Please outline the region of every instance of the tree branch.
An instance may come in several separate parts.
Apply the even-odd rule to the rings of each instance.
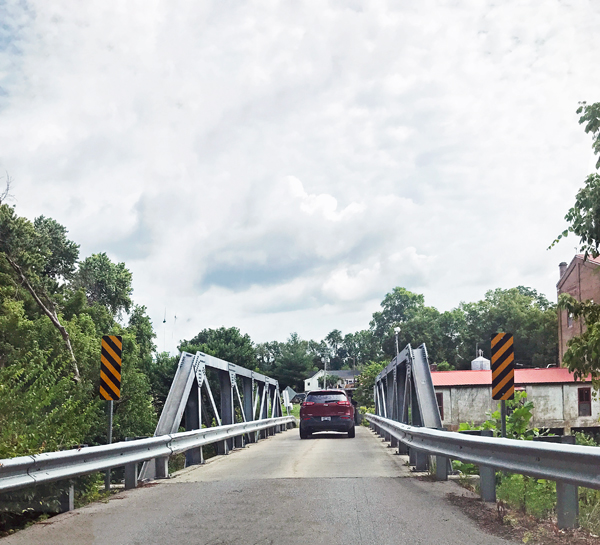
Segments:
[[[70,355],[72,368],[75,382],[80,382],[80,377],[77,361],[72,348],[69,335],[64,326],[62,326],[54,309],[49,309],[43,302],[23,272],[20,266],[12,259],[8,255],[4,254],[9,264],[17,274],[22,283],[32,296],[39,307],[42,311],[51,321],[54,326],[60,333]]]

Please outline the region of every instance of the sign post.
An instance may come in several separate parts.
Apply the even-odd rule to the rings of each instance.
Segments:
[[[506,437],[506,399],[514,399],[514,352],[513,335],[509,333],[497,333],[492,335],[491,340],[491,359],[492,381],[492,399],[501,401],[501,429],[502,437]]]
[[[107,401],[108,423],[107,439],[108,444],[112,444],[113,408],[113,403],[120,398],[121,378],[122,344],[122,336],[102,336],[101,359],[100,384],[100,396]],[[105,476],[105,489],[110,491],[110,476],[111,470],[107,469]]]

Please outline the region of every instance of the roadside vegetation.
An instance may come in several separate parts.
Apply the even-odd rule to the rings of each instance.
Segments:
[[[520,524],[517,515],[529,516],[537,521],[551,521],[555,518],[556,502],[556,484],[552,481],[503,472],[496,472],[496,488],[498,512],[503,522],[509,525]],[[515,399],[507,401],[506,437],[519,440],[531,440],[544,435],[548,436],[547,431],[530,426],[534,406],[532,402],[527,400],[526,392],[515,392]],[[580,527],[597,536],[600,532],[600,491],[579,487]],[[478,466],[454,460],[453,469],[459,472],[459,483],[463,486],[479,493],[477,482],[471,477],[479,474]],[[460,424],[459,431],[476,430],[491,430],[496,438],[501,436],[501,425],[500,410],[488,414],[488,419],[478,427],[468,423]],[[577,445],[600,446],[594,437],[581,433],[576,433]]]

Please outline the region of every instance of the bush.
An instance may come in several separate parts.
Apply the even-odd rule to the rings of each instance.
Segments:
[[[554,482],[541,479],[537,479],[517,474],[503,475],[500,485],[497,488],[497,497],[513,508],[518,509],[539,519],[545,518],[554,510],[556,501],[556,486]]]

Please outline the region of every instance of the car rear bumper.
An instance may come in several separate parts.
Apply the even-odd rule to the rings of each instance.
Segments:
[[[311,417],[307,419],[302,419],[300,423],[300,428],[304,431],[311,433],[322,431],[334,431],[347,432],[354,427],[354,419],[350,417],[343,418],[338,416],[332,416],[330,421],[324,421],[319,417]]]

